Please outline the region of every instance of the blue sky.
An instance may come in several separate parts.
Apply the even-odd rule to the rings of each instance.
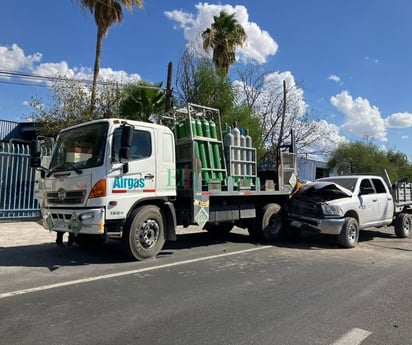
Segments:
[[[133,77],[155,82],[166,82],[167,66],[170,60],[175,67],[187,43],[199,44],[200,33],[210,25],[213,15],[217,15],[223,8],[230,12],[236,12],[237,19],[246,29],[248,40],[244,48],[238,51],[239,64],[257,64],[266,71],[289,77],[301,90],[307,108],[334,131],[333,143],[343,138],[353,141],[368,138],[379,146],[403,152],[412,161],[411,129],[412,123],[412,20],[412,2],[408,0],[357,0],[231,1],[213,2],[145,0],[143,10],[135,9],[131,14],[126,11],[123,23],[112,26],[103,43],[101,76],[126,81]],[[38,95],[47,100],[48,88],[44,83],[32,82],[5,77],[1,72],[26,72],[50,76],[57,73],[86,78],[91,78],[95,55],[96,26],[90,13],[81,11],[77,0],[3,1],[0,24],[0,120],[25,121],[33,110],[27,104],[33,95]]]

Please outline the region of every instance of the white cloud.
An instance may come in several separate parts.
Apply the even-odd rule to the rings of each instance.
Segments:
[[[260,64],[266,63],[268,57],[277,53],[278,45],[269,34],[267,31],[263,30],[255,23],[249,21],[249,16],[246,7],[241,5],[232,6],[230,5],[219,5],[204,3],[199,3],[195,6],[198,12],[196,16],[190,13],[185,12],[181,10],[170,11],[164,12],[165,16],[179,24],[179,28],[183,29],[185,38],[188,42],[188,46],[192,48],[195,53],[201,56],[205,54],[202,45],[203,44],[201,36],[202,32],[211,26],[213,20],[213,16],[218,16],[222,10],[230,14],[236,13],[236,18],[240,25],[242,25],[247,35],[247,40],[245,46],[237,49],[238,59],[243,62],[254,62]]]
[[[62,77],[73,78],[75,74],[73,70],[69,68],[67,62],[63,61],[62,62],[56,63],[43,63],[33,68],[32,72],[37,75],[39,75],[49,77],[53,77],[58,76]]]
[[[388,128],[405,128],[412,127],[412,115],[411,113],[407,113],[403,112],[405,113],[395,113],[391,115],[387,118],[385,119],[385,123]]]
[[[11,47],[5,46],[0,46],[0,69],[3,70],[10,71],[27,70],[27,69],[31,70],[34,64],[39,62],[42,58],[42,54],[38,53],[31,55],[26,56],[24,52],[17,44],[13,44]]]
[[[13,44],[11,48],[4,46],[0,46],[0,70],[4,70],[8,72],[28,72],[37,76],[48,77],[61,77],[72,78],[80,80],[92,80],[93,76],[93,70],[90,68],[76,68],[78,67],[70,68],[66,61],[41,63],[42,55],[41,53],[36,53],[33,55],[25,55],[24,51],[17,44]],[[99,80],[108,80],[123,83],[140,80],[142,78],[137,74],[129,74],[124,71],[115,71],[110,68],[101,68],[99,74]],[[30,79],[31,82],[44,82],[44,80],[38,79]]]
[[[335,75],[334,76],[333,74],[329,76],[328,79],[329,80],[333,81],[337,83],[338,83],[342,80],[341,79],[339,76]]]
[[[387,141],[385,125],[385,121],[381,116],[379,109],[375,106],[371,106],[368,100],[360,97],[353,99],[349,92],[345,90],[335,96],[332,96],[330,100],[332,105],[333,105],[341,112],[345,115],[344,124],[341,126],[342,130],[352,135],[362,137],[370,137],[385,142]]]

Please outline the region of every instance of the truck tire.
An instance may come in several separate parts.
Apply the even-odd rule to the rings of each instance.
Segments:
[[[407,213],[400,213],[396,218],[394,224],[394,228],[396,236],[400,238],[407,238],[409,237],[411,233],[412,221],[411,215]]]
[[[154,205],[147,205],[138,208],[132,212],[123,232],[122,241],[123,252],[130,258],[137,260],[142,260],[156,256],[162,248],[165,242],[165,233],[163,216],[160,208]]]
[[[230,232],[233,228],[233,224],[231,223],[227,223],[217,224],[207,223],[204,227],[205,230],[214,235],[224,235],[230,233]]]
[[[343,223],[341,232],[338,236],[338,243],[341,247],[348,248],[352,248],[356,246],[358,242],[359,236],[359,227],[358,223],[356,219],[351,217],[346,217],[344,223]]]
[[[248,231],[251,237],[256,240],[276,241],[281,237],[283,233],[282,229],[283,225],[282,219],[280,214],[281,208],[278,204],[272,203],[265,205],[257,218],[254,222],[250,223],[248,227]]]

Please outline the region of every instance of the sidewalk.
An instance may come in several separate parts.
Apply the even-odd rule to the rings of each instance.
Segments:
[[[22,246],[39,244],[46,243],[54,243],[56,236],[55,232],[50,232],[42,227],[41,225],[36,222],[32,221],[17,221],[13,222],[0,222],[0,248]]]

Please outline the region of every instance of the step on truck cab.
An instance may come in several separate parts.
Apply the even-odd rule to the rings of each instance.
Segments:
[[[56,138],[48,165],[42,166],[40,142],[34,141],[32,147],[32,165],[41,173],[37,181],[37,195],[40,201],[44,227],[52,231],[72,232],[78,244],[103,241],[108,238],[121,240],[125,254],[134,259],[141,260],[158,255],[166,240],[176,240],[176,226],[200,225],[210,232],[228,232],[236,225],[247,229],[251,235],[257,238],[274,238],[279,235],[281,227],[280,211],[287,200],[295,182],[296,164],[295,154],[291,148],[280,155],[289,162],[286,169],[279,165],[279,179],[262,187],[257,171],[256,152],[246,131],[236,127],[222,129],[219,110],[193,104],[189,104],[161,116],[159,124],[112,118],[91,121],[62,130]]]

